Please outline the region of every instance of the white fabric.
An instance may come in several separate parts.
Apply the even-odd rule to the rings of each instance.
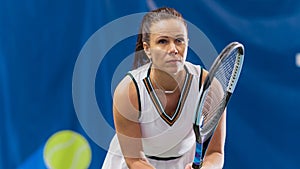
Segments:
[[[147,64],[137,69],[130,72],[130,73],[134,78],[137,83],[139,90],[141,105],[141,112],[140,121],[143,137],[143,149],[146,155],[160,157],[182,157],[172,160],[165,161],[149,159],[150,163],[158,169],[183,169],[187,163],[192,162],[194,155],[195,138],[192,127],[194,116],[194,112],[199,91],[199,86],[200,66],[196,66],[186,61],[186,66],[189,72],[193,77],[187,96],[179,116],[173,125],[169,125],[159,114],[144,84],[143,79],[147,77],[148,70],[151,64]],[[103,165],[102,169],[127,169],[124,159],[121,152],[117,137],[115,136],[111,143],[110,147]]]
[[[128,169],[124,158],[121,152],[117,137],[115,136],[112,140],[109,151],[107,153],[105,160],[103,164],[102,169]],[[184,169],[186,165],[192,162],[194,157],[195,151],[195,143],[189,150],[189,151],[185,153],[182,157],[172,160],[165,161],[149,159],[148,157],[148,161],[157,169]]]

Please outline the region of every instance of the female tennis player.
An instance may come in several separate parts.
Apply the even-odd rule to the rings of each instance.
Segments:
[[[112,140],[102,168],[109,169],[191,169],[195,151],[195,136],[193,130],[193,123],[200,87],[208,72],[199,66],[186,61],[188,45],[188,35],[187,26],[181,14],[173,8],[160,8],[146,14],[142,21],[136,45],[134,65],[134,69],[127,74],[117,87],[114,94],[113,107],[114,122],[117,134]],[[224,113],[208,147],[204,159],[202,169],[217,168],[222,168],[224,163],[224,148],[226,132],[226,114]]]

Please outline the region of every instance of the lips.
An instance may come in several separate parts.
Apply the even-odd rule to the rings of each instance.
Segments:
[[[175,59],[167,61],[167,63],[174,63],[181,62],[181,60],[178,60]]]

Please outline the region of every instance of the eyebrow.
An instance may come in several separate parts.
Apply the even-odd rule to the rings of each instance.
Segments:
[[[181,37],[179,38],[184,37],[184,34],[178,34],[180,35],[170,36],[163,35],[156,37],[159,38],[171,38],[169,37],[173,38],[177,38]]]

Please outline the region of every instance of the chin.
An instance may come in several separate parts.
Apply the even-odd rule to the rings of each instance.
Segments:
[[[175,67],[172,67],[171,69],[171,67],[165,70],[166,72],[172,75],[175,75],[180,72],[184,70],[184,67],[183,66],[177,67],[179,66]]]

